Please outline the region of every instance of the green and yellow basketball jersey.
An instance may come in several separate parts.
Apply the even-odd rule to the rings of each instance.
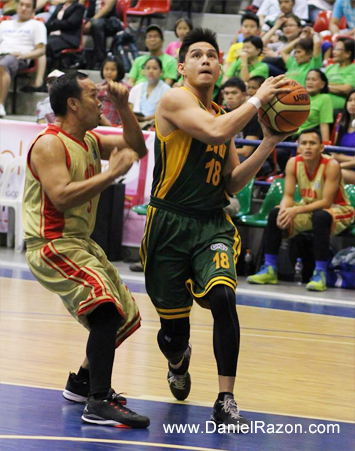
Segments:
[[[101,162],[98,136],[92,132],[86,132],[83,143],[78,141],[53,124],[51,124],[39,134],[32,144],[28,154],[28,161],[26,171],[26,178],[22,210],[25,235],[25,240],[36,239],[52,240],[58,238],[86,238],[90,236],[94,228],[99,195],[82,205],[61,212],[57,210],[48,197],[38,177],[33,173],[29,162],[32,149],[37,140],[45,134],[54,134],[62,141],[66,154],[67,167],[71,176],[72,181],[83,181],[101,172]]]
[[[217,146],[207,144],[195,139],[179,128],[164,138],[156,125],[155,152],[155,164],[151,197],[151,206],[190,215],[205,215],[222,208],[229,204],[229,197],[225,189],[225,180],[223,173],[228,158],[230,141]],[[212,104],[218,116],[226,113],[214,101]],[[200,107],[206,110],[204,105],[195,97]]]

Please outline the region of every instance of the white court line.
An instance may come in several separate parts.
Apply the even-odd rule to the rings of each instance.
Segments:
[[[173,398],[169,398],[156,396],[145,395],[137,396],[133,396],[129,395],[127,399],[133,399],[147,401],[157,402],[161,402],[173,404],[179,404],[188,406],[205,407],[211,408],[211,403],[206,402],[202,401],[191,401],[187,400],[183,401],[179,401]],[[289,417],[302,418],[323,421],[334,421],[338,422],[345,423],[355,424],[355,420],[347,420],[335,418],[317,417],[306,415],[302,415],[279,412],[259,410],[247,410],[243,409],[248,412],[265,414],[270,415],[277,415]],[[1,383],[4,385],[40,389],[42,389],[62,392],[64,388],[57,388],[27,384],[2,381]]]
[[[254,296],[256,297],[278,299],[288,301],[294,301],[309,304],[315,304],[335,306],[346,306],[355,309],[355,302],[341,299],[334,299],[301,295],[296,294],[272,292],[267,291],[263,292],[256,291],[252,289],[237,287],[237,295],[242,294]],[[0,261],[0,268],[6,268],[24,269],[29,270],[28,265],[25,263],[8,262]],[[145,282],[144,276],[134,275],[128,274],[120,275],[124,281],[127,280],[137,281],[143,283]]]

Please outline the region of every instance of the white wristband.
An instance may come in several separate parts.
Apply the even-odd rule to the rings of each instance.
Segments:
[[[248,102],[252,104],[257,108],[255,109],[259,109],[261,106],[262,105],[260,99],[255,96],[251,97],[247,102],[248,104]]]

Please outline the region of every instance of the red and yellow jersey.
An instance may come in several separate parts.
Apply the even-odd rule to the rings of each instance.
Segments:
[[[57,126],[51,124],[39,134],[31,145],[27,159],[26,178],[22,210],[25,235],[25,240],[39,239],[50,240],[61,238],[86,238],[90,236],[95,225],[97,205],[99,200],[99,195],[82,205],[61,212],[57,210],[48,197],[39,179],[32,170],[30,164],[31,151],[34,145],[43,135],[48,134],[56,135],[62,142],[66,153],[66,164],[73,182],[83,181],[101,172],[100,143],[98,136],[92,132],[86,132],[83,143],[69,135]]]
[[[295,161],[295,166],[294,170],[298,185],[300,194],[304,202],[307,204],[320,200],[323,196],[323,192],[325,181],[325,173],[327,164],[332,160],[332,157],[322,154],[317,168],[313,177],[310,177],[303,159],[301,155],[296,156]],[[344,188],[343,180],[342,178],[333,203],[337,205],[350,205],[350,203]]]

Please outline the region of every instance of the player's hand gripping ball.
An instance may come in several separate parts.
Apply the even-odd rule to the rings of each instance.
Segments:
[[[289,88],[292,92],[286,93],[276,94],[270,102],[262,106],[259,110],[259,116],[266,126],[278,132],[296,132],[299,127],[305,122],[310,112],[310,99],[309,94],[305,88],[294,80],[289,80],[289,84],[284,86],[284,88]]]

